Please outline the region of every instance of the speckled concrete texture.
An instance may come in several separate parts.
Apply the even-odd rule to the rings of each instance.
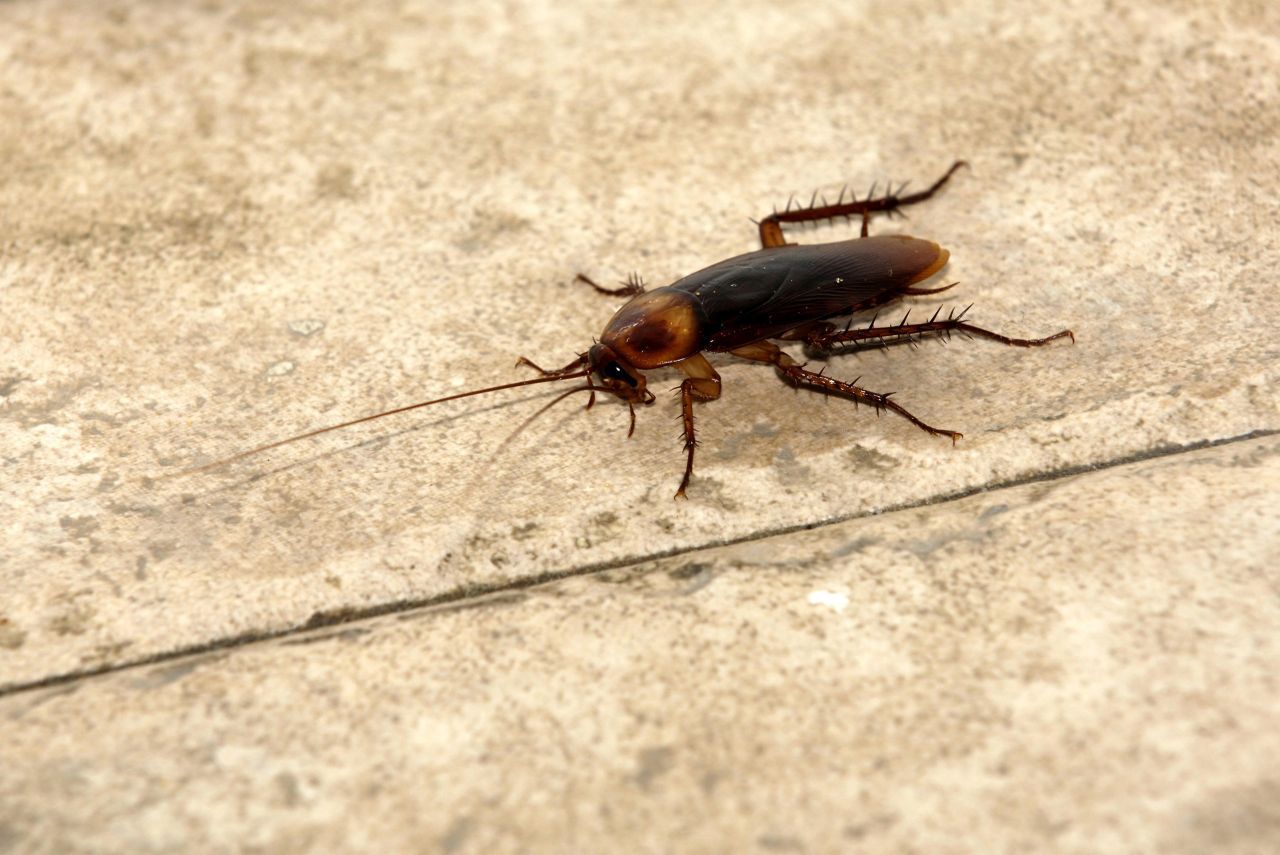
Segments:
[[[0,720],[14,739],[0,788],[7,814],[0,832],[25,850],[170,850],[195,841],[209,849],[435,851],[1057,851],[1264,852],[1280,843],[1280,692],[1280,543],[1260,536],[1280,529],[1280,439],[1273,437],[734,546],[698,552],[535,588],[39,690],[0,701]],[[1235,521],[1230,529],[1203,523],[1217,514]]]
[[[212,650],[236,660],[254,641],[444,602],[476,604],[461,620],[489,621],[491,600],[557,577],[610,573],[667,556],[830,524],[873,525],[878,514],[944,514],[958,497],[1140,461],[1266,438],[1280,427],[1276,269],[1280,269],[1280,8],[1273,3],[1012,4],[897,2],[590,3],[64,3],[0,2],[0,694],[21,705],[42,685],[71,693],[57,709],[72,717],[80,679]],[[670,396],[641,411],[633,440],[618,402],[563,406],[516,432],[556,391],[536,386],[387,419],[192,477],[180,471],[295,432],[461,390],[519,379],[516,356],[560,365],[588,344],[618,304],[572,281],[577,270],[611,281],[635,269],[654,286],[756,245],[751,221],[790,196],[896,179],[932,180],[957,156],[972,162],[938,198],[874,230],[920,234],[949,248],[951,293],[911,301],[917,314],[974,302],[973,320],[1018,336],[1074,329],[1078,344],[1024,351],[968,340],[832,358],[827,373],[887,392],[928,421],[966,434],[955,448],[898,419],[788,389],[762,366],[719,358],[726,394],[698,411],[702,446],[688,503],[670,500],[683,465]],[[1192,536],[1259,555],[1278,540],[1274,526],[1240,525],[1202,496],[1205,513]],[[1145,507],[1118,502],[1073,518],[1082,533],[1129,527],[1144,544],[1161,542]],[[600,628],[589,644],[600,670],[575,679],[618,686],[632,644]],[[1235,564],[1173,552],[1164,572],[1229,587]],[[727,675],[770,666],[726,643],[700,664]],[[654,652],[676,657],[703,617],[674,613]],[[1115,564],[1054,561],[1061,584],[1085,586]],[[1145,660],[1114,653],[1096,679],[1119,681]],[[1008,543],[1052,551],[1055,539],[1028,522]],[[48,818],[74,808],[70,789],[28,808]],[[978,799],[987,783],[980,775],[951,782],[960,799]],[[762,603],[790,595],[766,574],[753,575]],[[515,655],[498,636],[466,652],[479,658]],[[664,684],[671,705],[697,694],[698,680]],[[844,225],[796,233],[805,242],[851,236]],[[553,620],[536,632],[536,648],[565,645]],[[727,714],[760,720],[749,692]],[[414,800],[389,783],[383,812]],[[818,772],[822,758],[802,739],[794,746]],[[1076,715],[1068,699],[1058,699],[1063,733]],[[774,697],[774,713],[815,714]],[[892,599],[861,606],[878,613],[903,607]],[[867,713],[825,707],[833,722]],[[675,384],[674,374],[652,373],[657,391]],[[400,662],[424,655],[406,638]],[[616,728],[604,710],[590,731]],[[530,788],[533,803],[562,797]]]

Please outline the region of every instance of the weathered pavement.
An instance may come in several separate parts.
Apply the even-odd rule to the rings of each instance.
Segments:
[[[319,848],[806,850],[1018,849],[1271,851],[1280,839],[1276,624],[1280,618],[1276,278],[1280,245],[1276,10],[1267,4],[987,9],[980,4],[750,4],[567,8],[542,2],[505,6],[0,4],[0,586],[0,850]],[[682,464],[668,396],[642,411],[632,441],[620,406],[563,407],[503,443],[552,393],[536,387],[386,420],[192,478],[177,471],[289,433],[466,388],[518,379],[516,355],[555,364],[583,348],[617,304],[572,282],[578,269],[607,280],[637,269],[653,285],[754,246],[750,218],[797,194],[889,178],[931,180],[959,155],[972,162],[937,199],[876,230],[918,233],[949,247],[955,292],[912,302],[922,311],[974,301],[974,319],[1000,331],[1039,336],[1070,325],[1079,344],[1023,352],[976,340],[835,358],[828,371],[888,392],[927,420],[966,433],[955,449],[897,419],[791,391],[760,366],[720,359],[726,395],[698,411],[702,447],[688,503],[670,501]],[[835,228],[796,234],[803,241],[847,236]]]

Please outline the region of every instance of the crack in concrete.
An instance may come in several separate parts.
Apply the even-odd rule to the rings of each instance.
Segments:
[[[862,518],[912,510],[959,500],[970,496],[1037,483],[1051,483],[1079,475],[1279,435],[1280,429],[1262,429],[1231,437],[1158,447],[1104,462],[1079,465],[958,490],[928,499],[757,532],[743,537],[579,566],[569,570],[547,572],[497,584],[470,586],[435,595],[314,613],[305,623],[274,630],[254,631],[162,652],[132,660],[61,673],[31,681],[0,686],[0,699],[46,688],[66,686],[77,681],[276,640],[299,636],[321,628],[341,626],[391,615],[459,604],[464,601],[494,598],[554,582],[663,559],[820,528]]]

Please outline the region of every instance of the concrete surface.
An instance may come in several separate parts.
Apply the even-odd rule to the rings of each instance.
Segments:
[[[0,701],[0,720],[13,739],[0,794],[9,812],[0,830],[20,850],[173,850],[194,839],[211,849],[472,851],[981,851],[1271,852],[1280,836],[1280,694],[1280,542],[1262,536],[1280,528],[1280,438],[1272,437],[677,557],[28,692]],[[1232,527],[1203,525],[1217,514],[1236,521]]]
[[[1062,630],[1087,633],[1118,595],[1091,585],[1123,568],[1106,550],[1079,561],[1058,540],[1090,544],[1116,530],[1161,559],[1146,584],[1192,585],[1207,602],[1245,597],[1238,574],[1275,556],[1274,469],[1227,467],[1220,490],[1254,510],[1242,519],[1224,511],[1190,454],[1237,458],[1278,430],[1276,270],[1280,263],[1280,11],[1271,3],[1147,3],[1126,6],[944,3],[525,4],[0,3],[0,586],[0,695],[12,710],[61,691],[32,726],[7,717],[2,737],[45,726],[58,748],[25,741],[4,775],[27,792],[4,801],[0,847],[87,845],[98,828],[123,848],[186,840],[209,848],[290,839],[293,819],[249,811],[245,784],[176,745],[232,745],[215,712],[250,728],[241,773],[266,787],[272,753],[318,717],[290,675],[325,668],[326,646],[254,646],[324,624],[376,636],[380,666],[344,676],[349,693],[398,667],[453,661],[398,700],[507,716],[519,699],[525,728],[564,714],[598,753],[541,760],[508,755],[497,772],[467,724],[423,724],[456,792],[430,811],[389,725],[350,744],[369,765],[359,796],[320,777],[316,843],[365,839],[335,818],[355,805],[401,830],[488,827],[510,801],[478,800],[488,777],[526,782],[501,834],[444,833],[443,843],[517,842],[525,826],[545,845],[652,828],[649,844],[714,848],[719,838],[771,848],[839,846],[826,806],[826,752],[845,726],[867,733],[871,708],[841,692],[753,694],[774,652],[717,644],[689,663],[686,640],[732,617],[672,607],[619,636],[602,621],[564,630],[564,615],[592,608],[592,580],[555,588],[560,617],[533,610],[519,638],[481,631],[511,618],[502,598],[560,576],[606,578],[662,557],[776,534],[769,549],[789,550],[799,530],[836,523],[852,530],[961,512],[962,496],[989,490],[1014,512],[1029,488],[1102,467],[1072,483],[1114,491],[1047,532],[1030,506],[979,565],[999,569],[1002,548],[1044,556],[1023,571],[1073,592]],[[750,221],[790,195],[895,177],[928,181],[961,155],[974,165],[935,200],[876,230],[918,233],[949,247],[955,292],[914,302],[921,311],[974,301],[974,320],[1016,335],[1075,329],[1078,345],[1022,352],[973,341],[834,358],[829,372],[887,392],[931,422],[966,433],[956,449],[894,419],[789,390],[759,366],[721,359],[725,398],[699,409],[702,448],[688,504],[670,501],[682,465],[669,398],[642,412],[632,441],[621,406],[562,407],[503,443],[554,392],[531,388],[388,419],[199,476],[172,477],[182,469],[298,431],[453,391],[517,379],[516,355],[556,364],[584,348],[617,304],[571,282],[578,269],[609,280],[636,269],[655,285],[754,245]],[[1275,744],[1241,709],[1274,713],[1275,676],[1239,652],[1268,642],[1236,609],[1205,609],[1192,624],[1224,646],[1187,643],[1179,664],[1240,694],[1162,696],[1149,651],[1119,643],[1070,671],[1127,690],[1100,702],[1080,692],[1046,696],[1015,672],[999,696],[1046,730],[1035,764],[1046,777],[1078,756],[1093,778],[1146,768],[1149,799],[1117,784],[1122,820],[1081,788],[1053,790],[1053,810],[992,806],[990,768],[961,762],[939,786],[954,802],[913,803],[910,826],[874,831],[875,841],[933,847],[941,831],[967,829],[998,848],[1049,845],[1048,827],[1090,846],[1156,848],[1163,840],[1227,843],[1239,817],[1246,848],[1274,834]],[[764,765],[790,770],[791,790],[746,772],[747,740],[727,745],[718,821],[667,785],[664,826],[626,799],[590,823],[595,779],[565,773],[574,761],[620,770],[673,734],[598,741],[629,726],[611,692],[636,689],[629,662],[641,645],[673,670],[655,672],[650,704],[683,710],[712,673],[724,720],[755,723]],[[169,707],[125,709],[142,663],[180,669],[199,650],[215,651],[225,684],[182,679]],[[522,696],[523,676],[484,667],[533,650],[569,651],[575,642],[591,662],[565,671],[553,695]],[[469,605],[434,645],[364,623],[371,616],[445,602]],[[760,572],[737,580],[767,637],[788,632],[789,582]],[[1165,721],[1213,766],[1213,776],[1145,759],[1130,738]],[[959,634],[943,620],[917,617],[916,631],[972,668],[1001,638],[1001,624]],[[1201,509],[1173,525],[1128,494],[1125,474],[1165,465],[1187,472],[1149,500]],[[166,781],[201,781],[201,789],[150,789],[115,741],[124,731],[152,740]],[[1022,750],[1015,734],[990,730],[989,708],[955,703],[945,733],[983,732],[990,752]],[[911,599],[862,587],[842,614],[911,616]],[[893,703],[902,721],[934,722],[920,685]],[[729,819],[768,802],[785,821],[739,833]],[[845,585],[899,571],[850,552]],[[910,765],[876,771],[875,790],[905,791],[915,778]],[[1093,753],[1081,753],[1103,710],[1125,724]],[[53,757],[85,757],[94,773],[57,782]],[[557,763],[578,791],[538,786],[538,763]],[[795,638],[795,658],[831,661],[823,638]],[[1212,806],[1180,832],[1168,824],[1176,805]],[[356,727],[360,710],[338,704],[326,732]],[[278,706],[254,719],[253,702],[278,679]],[[141,802],[125,802],[117,786],[136,773]],[[942,560],[918,571],[945,580],[958,566]],[[1221,543],[1218,556],[1159,544]],[[1239,724],[1205,736],[1215,709]],[[1255,592],[1258,613],[1275,605],[1275,585]],[[808,241],[849,235],[835,227],[797,236]],[[121,719],[116,731],[75,723]]]

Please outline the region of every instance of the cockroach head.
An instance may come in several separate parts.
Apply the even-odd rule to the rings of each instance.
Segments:
[[[597,343],[590,348],[587,354],[589,364],[605,390],[631,403],[647,403],[653,400],[652,394],[647,391],[645,377],[626,362],[609,346]]]

